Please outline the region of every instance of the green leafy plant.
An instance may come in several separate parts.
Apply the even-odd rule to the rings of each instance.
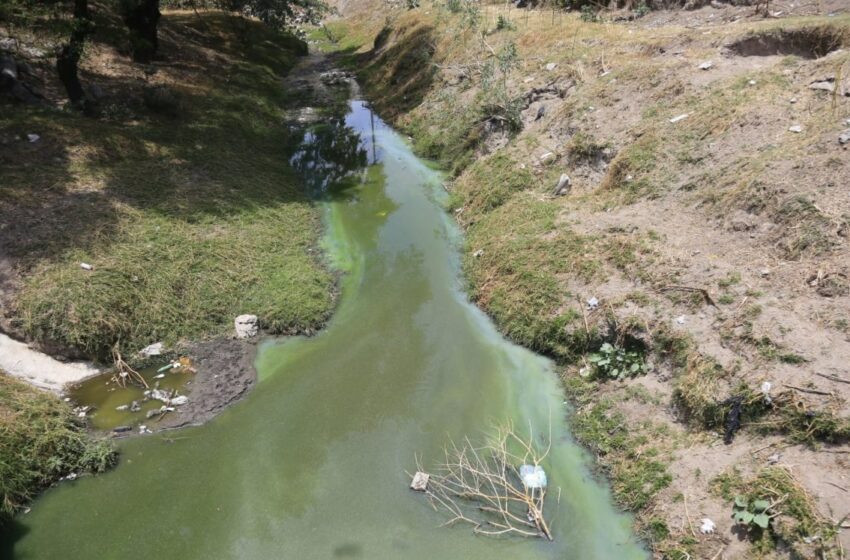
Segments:
[[[590,5],[585,5],[581,7],[580,15],[580,19],[585,22],[593,23],[598,21],[597,11]]]
[[[603,343],[598,352],[590,355],[588,359],[594,365],[596,375],[601,377],[621,380],[646,373],[648,369],[644,357],[641,353],[608,343]]]
[[[750,529],[757,527],[762,530],[768,529],[770,523],[771,517],[768,512],[771,505],[767,500],[762,499],[748,500],[744,497],[739,495],[735,497],[732,517],[736,523],[743,525]]]
[[[650,12],[650,9],[646,2],[641,1],[638,5],[634,11],[634,15],[636,19],[642,18]]]
[[[517,28],[512,21],[504,16],[500,14],[497,19],[496,24],[496,31],[509,30],[514,30]]]

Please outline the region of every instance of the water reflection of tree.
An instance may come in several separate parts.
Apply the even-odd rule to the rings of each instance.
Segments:
[[[314,195],[319,196],[337,192],[352,184],[352,179],[365,169],[368,163],[368,156],[358,132],[346,124],[345,119],[341,117],[334,117],[325,122],[304,131],[302,137],[290,159],[292,166],[301,176]]]

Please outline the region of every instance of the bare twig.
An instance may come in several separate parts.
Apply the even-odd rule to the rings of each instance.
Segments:
[[[817,375],[830,380],[833,381],[848,384],[850,384],[850,380],[839,377],[834,375],[821,373],[817,372],[813,372]]]
[[[467,438],[459,445],[451,440],[444,451],[444,461],[429,478],[425,492],[435,510],[443,510],[450,516],[444,527],[459,523],[471,524],[476,533],[491,535],[515,534],[526,537],[541,537],[553,541],[553,536],[544,515],[544,503],[547,491],[545,487],[526,487],[519,474],[519,466],[524,464],[538,466],[551,450],[551,438],[545,450],[537,450],[532,431],[527,438],[519,437],[511,426],[497,430],[487,445],[476,447]],[[416,458],[417,469],[424,472],[419,457]]]
[[[784,386],[797,391],[807,393],[819,395],[829,396],[833,396],[833,392],[827,392],[813,389],[809,389],[803,388],[788,384],[783,384]]]
[[[702,288],[676,285],[671,285],[669,286],[664,286],[657,289],[658,292],[675,291],[681,291],[699,293],[702,295],[706,303],[714,307],[718,307],[707,290]]]

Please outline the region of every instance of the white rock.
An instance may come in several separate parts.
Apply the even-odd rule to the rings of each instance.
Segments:
[[[596,297],[592,297],[586,301],[589,309],[591,310],[595,310],[599,305],[599,301]]]
[[[558,66],[557,63],[552,62],[545,64],[545,70],[550,72],[555,70],[557,67]]]
[[[164,349],[162,342],[157,342],[146,347],[141,350],[139,354],[144,357],[158,356],[162,354]]]
[[[414,476],[412,481],[410,487],[413,490],[422,492],[426,491],[429,480],[430,479],[430,475],[426,473],[417,471]]]
[[[756,80],[749,80],[748,84],[751,86],[753,86],[757,84]]]
[[[803,129],[801,125],[793,125],[787,129],[791,132],[796,133],[801,133]]]
[[[707,70],[713,67],[713,62],[711,61],[706,61],[699,65],[699,69],[703,70]]]
[[[681,121],[685,119],[690,115],[686,113],[685,113],[669,119],[669,122],[674,124]]]
[[[716,524],[712,520],[708,518],[704,518],[699,522],[701,523],[700,528],[700,532],[703,534],[710,534],[714,533],[716,528]]]
[[[36,134],[27,134],[27,138],[30,143],[34,143],[39,141],[40,139],[40,135]]]
[[[850,143],[850,129],[844,131],[839,135],[838,140],[841,145],[845,145],[849,143]]]
[[[553,192],[554,196],[559,196],[567,194],[571,188],[571,181],[570,177],[566,174],[562,174]]]
[[[250,338],[256,336],[259,332],[259,321],[257,315],[248,314],[244,314],[235,318],[234,324],[237,338],[242,339]]]
[[[555,154],[551,152],[547,152],[540,156],[540,161],[545,165],[547,165],[554,162],[556,158]]]

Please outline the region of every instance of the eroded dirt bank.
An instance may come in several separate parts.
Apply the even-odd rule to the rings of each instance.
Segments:
[[[850,446],[850,298],[848,260],[850,85],[850,22],[843,2],[801,6],[788,2],[771,3],[769,17],[722,3],[692,11],[598,13],[593,17],[485,5],[458,10],[436,3],[372,18],[366,0],[343,4],[343,17],[314,38],[348,54],[376,108],[410,134],[418,150],[454,170],[451,209],[467,233],[465,266],[474,298],[512,339],[561,361],[566,391],[577,407],[571,421],[576,436],[595,454],[622,507],[636,513],[637,525],[658,558],[839,557],[850,545],[847,528]],[[769,500],[773,517],[766,531],[734,523],[733,497]],[[703,518],[717,527],[702,533]]]

